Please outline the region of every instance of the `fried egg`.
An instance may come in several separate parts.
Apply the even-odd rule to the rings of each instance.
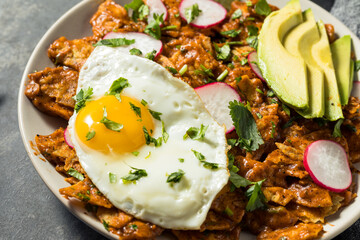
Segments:
[[[229,174],[227,168],[227,148],[224,126],[220,126],[208,113],[199,97],[189,85],[174,77],[164,68],[151,60],[122,53],[119,49],[102,46],[95,48],[80,72],[77,93],[92,88],[92,95],[82,108],[70,118],[68,129],[81,165],[96,186],[109,200],[114,206],[140,219],[171,229],[199,229],[206,217],[212,202],[217,194],[228,182]],[[121,78],[127,80],[128,86],[123,89],[120,95],[108,94],[114,81]],[[197,140],[184,136],[189,128],[206,129],[204,138]]]

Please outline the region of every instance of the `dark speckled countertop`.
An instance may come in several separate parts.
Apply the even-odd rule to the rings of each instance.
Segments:
[[[0,159],[1,163],[0,174],[0,239],[59,239],[92,239],[105,239],[103,237],[76,218],[67,210],[45,185],[33,167],[23,145],[18,127],[17,112],[17,100],[20,81],[27,62],[36,44],[51,25],[62,15],[80,0],[0,0],[0,114]],[[360,37],[360,0],[312,0],[319,5],[328,10]],[[360,219],[356,223],[336,238],[336,240],[344,239],[349,240],[360,239]]]

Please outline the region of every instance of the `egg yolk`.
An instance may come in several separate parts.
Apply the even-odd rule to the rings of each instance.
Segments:
[[[113,152],[117,153],[132,152],[136,150],[140,147],[145,144],[145,137],[143,127],[145,127],[150,135],[154,129],[153,119],[148,109],[137,100],[127,96],[121,96],[121,102],[114,95],[109,95],[93,101],[87,102],[85,107],[78,113],[75,123],[75,130],[77,135],[81,142],[92,149],[106,153]],[[109,125],[101,121],[104,116],[104,110],[107,119],[111,121]],[[124,125],[120,130],[113,127],[118,127]],[[115,122],[116,124],[111,124],[111,122]]]

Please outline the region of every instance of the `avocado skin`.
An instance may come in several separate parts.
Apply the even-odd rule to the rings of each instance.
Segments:
[[[338,89],[336,77],[331,55],[330,46],[324,24],[322,21],[318,21],[317,25],[320,33],[320,39],[312,48],[312,53],[316,61],[324,72],[325,76],[325,112],[324,114],[325,118],[331,121],[335,121],[343,117],[342,109],[341,106],[340,97]]]
[[[292,54],[303,58],[306,64],[307,70],[308,85],[309,95],[309,108],[305,110],[297,110],[297,112],[305,118],[319,118],[323,117],[325,111],[324,92],[324,74],[322,70],[313,58],[311,49],[314,44],[320,40],[320,37],[316,23],[316,22],[311,9],[307,9],[303,14],[304,22],[299,25],[289,32],[285,38],[284,43],[285,48]]]
[[[264,77],[269,85],[279,98],[288,105],[296,109],[309,109],[309,102],[307,78],[306,67],[304,60],[300,57],[296,57],[289,53],[284,47],[282,43],[285,35],[292,29],[303,22],[301,8],[299,0],[291,0],[285,7],[280,10],[271,13],[265,20],[259,35],[258,55],[260,68]]]
[[[333,62],[340,95],[341,104],[345,106],[348,102],[352,88],[352,84],[351,67],[351,39],[350,35],[346,35],[338,39],[330,45],[331,47],[332,58]]]

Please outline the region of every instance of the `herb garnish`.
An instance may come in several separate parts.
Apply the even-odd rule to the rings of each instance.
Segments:
[[[247,38],[246,39],[246,40],[250,47],[255,48],[253,49],[257,49],[258,43],[258,37],[256,36],[251,36]]]
[[[220,32],[221,34],[222,35],[231,37],[235,37],[239,35],[241,33],[241,29],[237,30],[234,29],[232,30]]]
[[[135,43],[135,39],[117,38],[113,38],[115,39],[103,39],[97,42],[94,46],[100,46],[117,47],[130,45]]]
[[[214,45],[216,53],[216,58],[219,60],[228,60],[231,54],[231,50],[229,45],[227,44],[223,45],[220,49],[216,43]]]
[[[233,211],[227,206],[224,211],[225,214],[231,217],[232,216],[234,215]]]
[[[90,140],[95,136],[96,132],[94,131],[89,131],[86,135],[86,141],[89,141]]]
[[[124,88],[129,87],[130,87],[130,85],[127,79],[122,77],[119,78],[113,82],[108,92],[106,93],[109,95],[113,95],[120,101],[121,101],[120,94]]]
[[[218,169],[219,167],[217,163],[212,163],[205,161],[205,157],[204,155],[197,151],[192,149],[191,151],[193,152],[195,156],[203,165],[203,167],[213,170]]]
[[[157,120],[161,121],[161,117],[159,117],[163,114],[162,113],[154,111],[150,109],[148,109],[150,113],[153,117],[154,118]]]
[[[83,174],[79,173],[78,171],[73,168],[71,168],[67,171],[67,175],[68,174],[73,177],[74,177],[79,180],[81,181],[85,179],[84,178]]]
[[[240,102],[234,101],[229,103],[230,112],[235,128],[236,132],[239,137],[238,142],[239,146],[247,151],[254,151],[258,149],[260,145],[264,143],[264,142],[257,128],[256,123],[251,113],[245,105]]]
[[[148,102],[147,104],[147,100],[146,102],[143,98],[141,101],[141,103],[143,106],[147,106]]]
[[[133,103],[129,102],[131,110],[132,109],[136,115],[137,116],[140,118],[141,118],[141,111],[140,107],[135,106]]]
[[[138,156],[139,154],[139,152],[137,151],[135,151],[131,153],[135,156]]]
[[[109,173],[109,179],[110,183],[116,183],[117,181],[117,175],[110,172]]]
[[[255,6],[255,12],[260,15],[267,16],[271,13],[271,9],[269,5],[266,0],[259,0]]]
[[[248,25],[247,27],[248,35],[251,36],[257,36],[258,34],[258,30],[259,30],[256,26],[252,25]]]
[[[240,9],[238,9],[232,14],[231,19],[233,20],[241,17],[242,15],[242,10]]]
[[[131,228],[135,230],[139,229],[137,228],[139,227],[135,224],[130,225]]]
[[[144,4],[145,3],[141,0],[133,0],[131,3],[127,4],[124,5],[124,7],[127,11],[131,8],[132,10],[133,8],[132,19],[136,22],[139,17],[140,13],[140,9]],[[142,15],[144,15],[146,10],[144,9],[142,9]]]
[[[104,219],[102,222],[104,227],[108,232],[109,230],[109,225]]]
[[[138,16],[140,20],[142,20],[146,18],[149,14],[150,10],[148,6],[144,4],[143,5],[142,4],[138,10]]]
[[[165,129],[164,122],[162,121],[161,120],[162,124],[162,137],[165,144],[169,138],[169,134],[167,133]]]
[[[185,9],[185,18],[188,24],[192,22],[195,18],[199,16],[202,11],[203,10],[200,10],[198,5],[197,3],[193,5],[192,6]]]
[[[149,132],[148,131],[145,126],[143,126],[143,130],[147,146],[148,145],[152,143],[154,143],[155,147],[158,147],[162,145],[162,138],[160,137],[157,139],[154,138],[150,136]]]
[[[195,127],[191,127],[188,129],[183,137],[184,140],[190,137],[193,140],[200,140],[198,141],[204,140],[206,130],[208,129],[208,126],[203,126],[205,125],[201,124],[200,128]]]
[[[154,50],[150,52],[145,55],[145,59],[146,58],[150,60],[154,60],[155,58],[155,56],[157,52],[158,51]]]
[[[201,69],[202,70],[198,69],[194,71],[196,75],[197,74],[200,74],[211,77],[214,77],[214,74],[213,74],[211,69],[206,68],[204,65],[200,64]]]
[[[101,124],[102,122],[105,126],[107,128],[113,131],[120,132],[120,131],[123,127],[123,125],[115,122],[111,120],[110,121],[107,117],[106,107],[104,107],[103,110],[104,110],[103,117],[100,122]]]
[[[201,161],[205,160],[205,156],[199,152],[195,150],[192,149],[192,151],[197,159],[200,161]]]
[[[184,158],[179,158],[179,160],[178,158],[179,162],[183,163],[184,162]]]
[[[175,68],[167,66],[166,65],[166,69],[167,69],[173,74],[177,74],[178,72]]]
[[[143,169],[137,169],[139,168],[130,167],[133,169],[129,171],[129,174],[121,178],[124,184],[133,183],[135,184],[137,180],[141,179],[140,178],[148,176],[147,171]]]
[[[74,108],[77,113],[78,111],[84,107],[87,101],[89,101],[93,93],[93,88],[90,87],[86,90],[80,89],[80,90],[75,97],[76,103],[75,108]]]
[[[341,130],[341,126],[344,121],[344,119],[339,119],[336,123],[334,127],[334,129],[332,135],[334,137],[341,137],[342,135]]]
[[[131,55],[135,55],[139,56],[143,54],[142,53],[139,49],[135,48],[133,48],[129,50],[129,52]]]
[[[169,175],[166,182],[169,183],[176,183],[180,182],[180,181],[184,175],[186,173],[182,170],[180,169],[176,172],[174,172]]]
[[[354,66],[355,64],[355,72],[359,71],[360,69],[360,60],[356,60]]]
[[[153,19],[146,27],[144,31],[144,32],[148,34],[156,39],[160,39],[161,37],[161,31],[160,24],[161,26],[164,22],[163,17],[164,14],[159,15],[155,13],[154,12]]]

